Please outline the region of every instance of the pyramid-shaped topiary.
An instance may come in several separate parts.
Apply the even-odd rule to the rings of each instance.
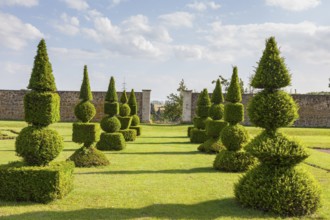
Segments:
[[[132,89],[129,97],[128,104],[131,110],[131,111],[130,115],[132,116],[132,120],[131,124],[130,129],[132,129],[136,130],[137,134],[137,136],[140,136],[141,134],[141,129],[142,129],[140,125],[140,119],[138,115],[138,107],[136,98],[135,94],[134,89]]]
[[[124,137],[122,134],[118,132],[121,128],[121,124],[117,117],[116,117],[119,113],[119,106],[117,93],[115,87],[115,81],[113,77],[111,77],[107,93],[106,94],[104,106],[104,113],[108,115],[104,117],[101,121],[101,127],[105,132],[101,133],[100,140],[96,146],[99,150],[121,150],[125,148],[126,144]]]
[[[244,120],[244,106],[240,103],[242,99],[241,92],[237,70],[237,67],[234,67],[232,76],[231,80],[226,96],[226,100],[227,102],[224,109],[224,118],[230,125],[224,128],[221,133],[221,140],[226,149],[220,152],[216,157],[213,165],[215,169],[232,172],[238,172],[247,170],[249,167],[253,166],[256,162],[255,158],[248,153],[244,152],[242,149],[248,141],[248,133],[242,125],[238,124]]]
[[[133,116],[131,116],[131,109],[128,103],[127,95],[125,89],[122,94],[120,99],[119,116],[117,116],[121,123],[121,128],[119,132],[123,134],[126,141],[134,141],[136,138],[137,134],[137,130],[133,129],[130,129],[131,124],[132,122]],[[136,111],[135,109],[132,111]]]
[[[251,142],[247,145],[246,150],[259,159],[260,165],[249,171],[243,176],[235,186],[235,194],[236,198],[242,205],[266,211],[270,211],[283,216],[299,216],[311,214],[319,207],[320,201],[320,195],[319,186],[311,175],[295,166],[309,156],[300,144],[290,139],[278,131],[278,128],[290,125],[296,120],[298,116],[296,104],[290,95],[278,89],[290,85],[290,77],[283,58],[280,57],[280,53],[274,37],[270,37],[266,42],[266,47],[261,58],[251,83],[253,87],[263,89],[263,90],[253,97],[248,107],[248,113],[251,121],[254,125],[266,129]]]
[[[72,138],[73,142],[80,143],[84,143],[84,145],[73,154],[69,159],[74,162],[76,166],[80,167],[103,166],[108,165],[109,162],[105,155],[94,147],[94,143],[98,141],[100,136],[100,125],[96,123],[90,123],[89,121],[95,116],[96,112],[94,105],[91,101],[93,99],[88,76],[87,66],[85,64],[84,69],[84,75],[83,80],[80,91],[80,97],[81,102],[76,105],[75,110],[75,114],[80,122],[73,123],[73,133]]]
[[[224,149],[220,139],[220,134],[223,129],[229,124],[223,120],[220,120],[223,118],[224,110],[224,105],[222,104],[224,100],[222,92],[221,84],[219,78],[216,82],[216,85],[214,90],[212,94],[211,100],[212,104],[209,110],[209,115],[212,119],[213,120],[209,120],[206,124],[206,132],[208,139],[202,144],[198,147],[198,150],[203,152],[210,153],[216,153]]]
[[[37,202],[48,202],[62,197],[72,190],[73,184],[73,172],[74,164],[71,162],[52,162],[59,154],[63,148],[63,139],[57,131],[48,128],[49,124],[59,121],[60,117],[60,98],[56,91],[56,87],[51,64],[49,60],[45,41],[42,39],[38,46],[37,54],[35,57],[34,64],[28,88],[31,89],[24,97],[24,101],[25,121],[29,123],[29,126],[22,129],[16,140],[15,145],[17,155],[23,157],[24,163],[18,162],[10,164],[5,168],[0,168],[1,172],[0,176],[6,176],[5,180],[0,180],[0,191],[5,193],[0,193],[0,198],[6,200],[29,200]]]
[[[197,101],[196,115],[198,115],[193,119],[194,127],[194,128],[190,130],[190,141],[193,143],[202,143],[206,141],[207,137],[205,129],[207,121],[209,121],[212,119],[209,117],[209,110],[211,106],[211,103],[207,89],[203,89],[203,90],[200,94]]]

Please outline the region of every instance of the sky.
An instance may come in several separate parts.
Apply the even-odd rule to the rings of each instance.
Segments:
[[[248,85],[249,77],[253,74],[265,46],[265,40],[271,36],[275,36],[282,55],[292,75],[292,85],[286,89],[292,92],[303,93],[315,91],[328,91],[330,63],[330,1],[321,0],[165,0],[17,0],[0,0],[0,89],[26,89],[30,76],[38,42],[43,38],[45,39],[58,90],[79,90],[82,81],[84,64],[88,66],[91,87],[93,91],[107,91],[110,76],[115,76],[117,90],[131,90],[140,91],[144,89],[151,89],[151,100],[165,100],[167,95],[176,91],[182,78],[189,90],[199,91],[206,87],[211,93],[215,85],[211,82],[221,76],[230,79],[233,66],[237,66],[239,77]]]

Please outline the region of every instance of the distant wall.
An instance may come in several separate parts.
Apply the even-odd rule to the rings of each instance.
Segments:
[[[24,108],[23,99],[28,90],[0,90],[0,120],[24,120]],[[79,91],[57,91],[61,98],[61,104],[60,108],[61,114],[61,121],[75,121],[77,120],[74,114],[74,109],[75,105],[79,102]],[[136,97],[138,106],[138,113],[140,117],[142,122],[150,123],[150,96],[151,90],[142,90],[142,92],[135,92]],[[103,106],[106,92],[93,92],[93,102],[96,108],[97,113],[93,120],[94,121],[100,121],[104,117],[103,110]],[[117,92],[119,98],[121,96],[121,92]],[[127,93],[128,98],[130,93]]]
[[[296,94],[292,96],[299,106],[299,118],[294,124],[295,126],[300,127],[330,127],[330,95],[312,95]],[[200,93],[192,93],[192,91],[184,91],[182,94],[184,98],[183,105],[183,122],[192,122],[192,120],[195,115],[195,111],[197,104],[197,99]],[[242,102],[245,107],[245,118],[244,125],[251,125],[247,113],[246,107],[249,100],[254,95],[250,94],[243,94],[242,98]]]

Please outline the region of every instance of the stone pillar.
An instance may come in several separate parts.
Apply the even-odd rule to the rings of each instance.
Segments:
[[[149,123],[151,122],[150,117],[150,98],[151,90],[142,90],[142,115],[141,122],[145,123]]]
[[[192,111],[192,90],[187,90],[185,91],[181,91],[181,94],[183,98],[183,104],[182,119],[182,123],[191,123]]]

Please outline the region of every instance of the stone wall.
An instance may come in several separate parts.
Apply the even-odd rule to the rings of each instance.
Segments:
[[[24,120],[24,108],[23,99],[28,90],[0,90],[0,120]],[[57,91],[61,98],[61,104],[60,108],[61,114],[61,121],[75,121],[77,120],[74,114],[74,109],[75,105],[79,102],[79,91]],[[151,90],[142,90],[142,92],[135,92],[136,97],[138,106],[138,113],[142,122],[150,123],[150,96]],[[93,120],[94,121],[99,121],[104,117],[103,110],[103,105],[106,93],[107,92],[93,92],[93,102],[96,108],[97,113]],[[121,92],[117,92],[119,98],[121,96]],[[127,93],[128,98],[130,93]]]
[[[298,127],[330,127],[330,95],[312,95],[296,94],[292,96],[299,106],[299,118],[294,125]],[[200,93],[193,93],[190,91],[186,91],[182,93],[184,100],[183,111],[185,114],[183,117],[183,122],[187,123],[192,122],[192,120],[195,115],[195,111],[197,104],[197,100]],[[246,107],[249,100],[253,95],[251,94],[243,94],[242,98],[242,102],[245,107],[245,118],[244,125],[251,125],[247,113]],[[189,105],[185,104],[185,103],[192,103]]]

